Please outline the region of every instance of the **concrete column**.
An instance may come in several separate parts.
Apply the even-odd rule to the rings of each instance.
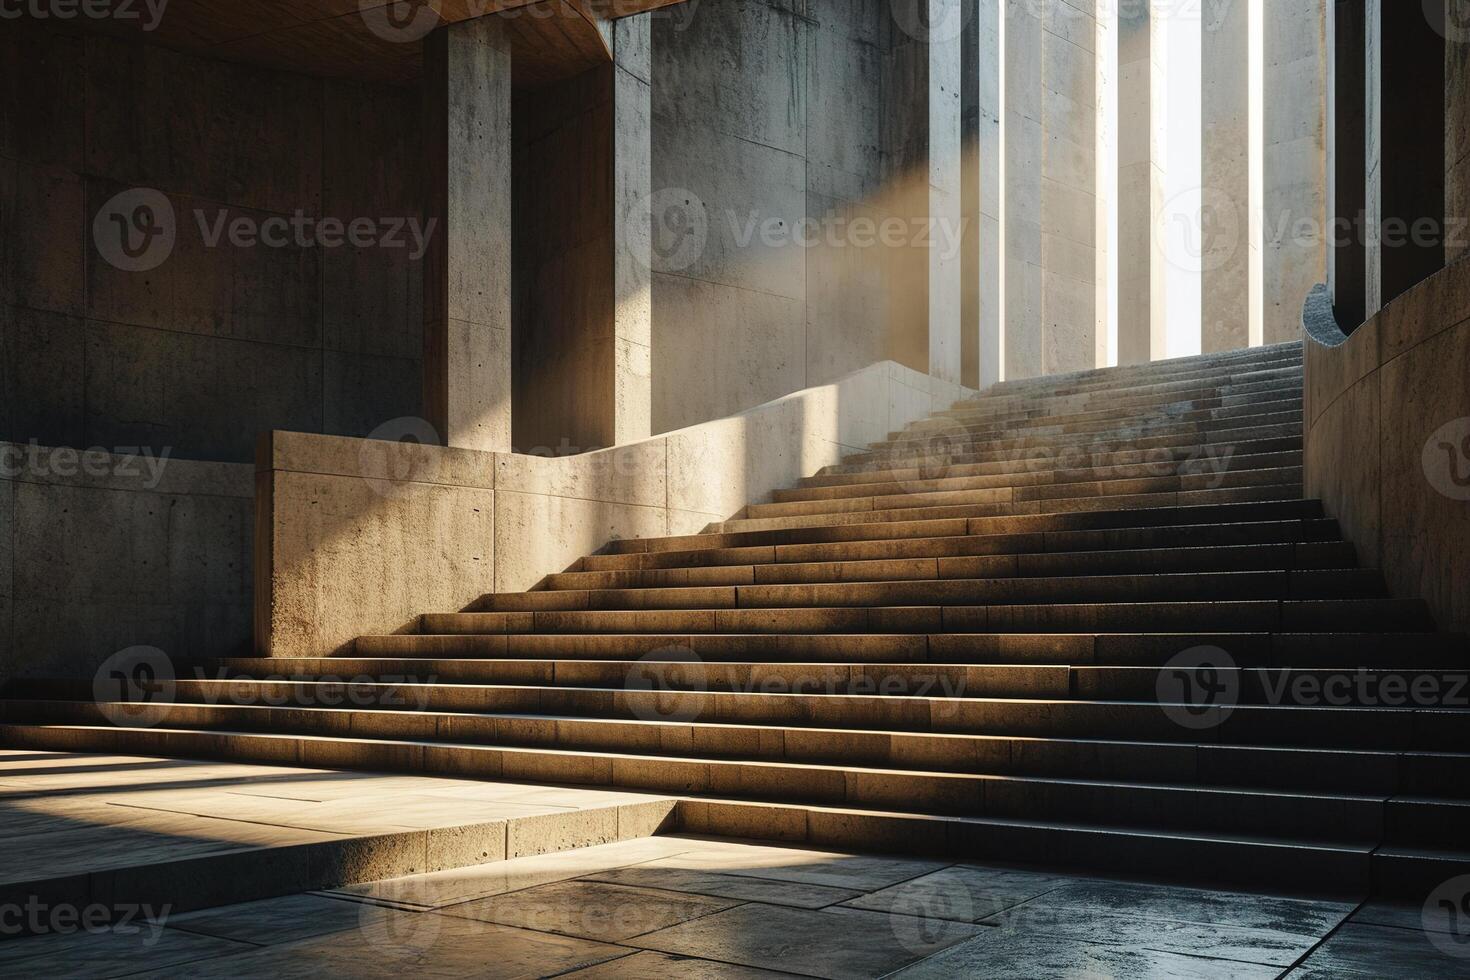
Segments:
[[[1052,5],[1042,25],[1042,89],[1041,254],[1042,276],[1041,339],[1042,373],[1051,374],[1079,371],[1098,367],[1096,336],[1096,213],[1098,192],[1096,29],[1093,0],[1070,0]]]
[[[1263,155],[1263,340],[1269,344],[1300,339],[1302,306],[1314,285],[1327,281],[1326,18],[1324,2],[1284,3],[1267,0],[1263,6],[1264,70]]]
[[[1116,3],[1099,3],[1096,8],[1094,41],[1097,107],[1095,143],[1096,184],[1094,305],[1095,319],[1095,364],[1100,367],[1116,364],[1117,338],[1117,300],[1116,285],[1118,266],[1117,231],[1113,205],[1117,191],[1118,143],[1117,85],[1118,81],[1117,46],[1118,20]]]
[[[1328,281],[1338,322],[1348,331],[1364,322],[1366,293],[1364,236],[1367,180],[1364,149],[1367,97],[1365,86],[1365,0],[1330,0],[1328,118],[1330,231]]]
[[[1013,380],[1039,376],[1043,371],[1042,342],[1043,277],[1042,254],[1043,90],[1042,82],[1044,5],[1015,0],[1007,0],[1004,23],[1005,169],[1003,217],[1005,302],[1004,323],[1005,379]]]
[[[1002,352],[1001,338],[1003,257],[1000,234],[1002,198],[1001,54],[1003,41],[1002,0],[965,0],[962,60],[963,149],[962,210],[966,222],[963,276],[962,352],[964,385],[985,388],[1001,380]]]
[[[1200,226],[1202,290],[1202,352],[1209,353],[1249,347],[1253,335],[1260,336],[1259,309],[1251,306],[1251,194],[1250,55],[1251,4],[1244,2],[1205,4],[1201,36],[1201,68],[1202,192]]]
[[[1445,203],[1447,235],[1445,260],[1450,264],[1470,252],[1470,163],[1470,0],[1446,0],[1445,19],[1445,160],[1446,164]]]
[[[1449,156],[1445,75],[1448,61],[1442,8],[1431,22],[1430,9],[1422,5],[1368,0],[1368,73],[1369,131],[1367,145],[1369,243],[1366,251],[1369,316],[1444,266],[1446,250],[1440,222],[1447,212],[1444,168],[1437,164]]]
[[[424,41],[424,115],[427,187],[426,219],[437,222],[425,259],[424,396],[426,416],[447,446],[489,451],[508,451],[511,446],[511,203],[511,50],[501,21],[488,16],[447,26]]]
[[[1164,75],[1160,27],[1147,0],[1127,0],[1119,7],[1119,168],[1118,191],[1119,302],[1118,327],[1120,364],[1142,363],[1167,356],[1165,265],[1159,224],[1164,201]]]
[[[892,358],[947,381],[960,382],[962,370],[962,283],[961,48],[962,0],[894,0],[895,37],[890,70],[896,96],[891,99],[892,177],[901,214],[909,219],[916,234],[895,256],[892,320],[894,333],[890,348]]]
[[[613,187],[614,243],[613,389],[610,409],[613,415],[607,433],[608,445],[619,445],[651,436],[652,406],[651,361],[652,298],[651,294],[652,240],[649,202],[651,191],[651,16],[641,15],[620,19],[611,25],[614,62]]]

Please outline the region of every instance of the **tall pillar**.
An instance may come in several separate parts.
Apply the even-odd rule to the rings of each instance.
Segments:
[[[1202,190],[1200,228],[1202,292],[1202,351],[1208,353],[1246,348],[1260,334],[1260,310],[1251,303],[1251,272],[1252,128],[1250,124],[1251,17],[1252,3],[1205,4],[1201,36],[1201,74]]]
[[[1003,33],[1001,14],[1003,0],[965,0],[962,54],[963,163],[962,210],[966,222],[963,273],[962,356],[964,385],[983,389],[1001,380],[1002,269],[1001,216],[1002,189],[1001,60]]]
[[[1443,19],[1431,20],[1426,5],[1368,0],[1368,101],[1371,108],[1366,166],[1369,174],[1367,205],[1370,234],[1366,257],[1369,316],[1443,266],[1446,252],[1441,223],[1446,213],[1445,169],[1437,163],[1447,158],[1446,59]]]
[[[1470,0],[1445,0],[1445,162],[1446,262],[1455,262],[1470,252],[1470,195]]]
[[[1116,283],[1118,267],[1117,231],[1113,205],[1117,194],[1118,134],[1117,91],[1118,76],[1117,47],[1118,20],[1116,3],[1104,2],[1096,6],[1094,44],[1097,106],[1095,144],[1096,189],[1095,228],[1096,243],[1094,304],[1095,324],[1094,342],[1095,348],[1094,362],[1099,368],[1117,363],[1117,302]]]
[[[1455,262],[1470,252],[1470,195],[1470,0],[1445,0],[1445,164],[1446,262]]]
[[[500,20],[486,17],[446,26],[428,37],[424,44],[424,111],[427,187],[426,219],[436,222],[424,262],[424,400],[426,417],[448,446],[488,451],[508,451],[511,447],[511,205],[511,49]]]
[[[896,95],[891,100],[891,162],[900,212],[920,234],[896,251],[894,274],[891,357],[935,377],[959,383],[962,375],[962,229],[961,100],[962,0],[894,0],[893,15],[897,27],[890,69]]]
[[[652,217],[649,204],[651,192],[651,15],[645,14],[615,20],[611,26],[613,58],[613,191],[614,291],[611,414],[606,431],[607,445],[620,445],[651,436]]]
[[[1338,323],[1350,331],[1365,321],[1366,300],[1366,256],[1364,232],[1366,218],[1365,115],[1368,107],[1365,80],[1366,49],[1365,0],[1331,0],[1329,87],[1329,227],[1328,282]]]
[[[1068,373],[1097,367],[1095,304],[1096,300],[1097,100],[1094,0],[1073,0],[1053,4],[1042,25],[1042,132],[1043,136],[1041,217],[1042,313],[1041,365],[1043,374]]]
[[[1119,9],[1119,138],[1118,219],[1119,273],[1118,347],[1120,364],[1144,363],[1167,356],[1165,265],[1159,224],[1164,202],[1164,74],[1160,25],[1150,9],[1149,0],[1124,0]]]
[[[1314,286],[1327,280],[1326,19],[1324,2],[1286,3],[1268,0],[1263,4],[1264,71],[1263,150],[1263,335],[1268,344],[1300,339],[1302,306]],[[1390,2],[1419,9],[1419,3]]]
[[[1004,311],[1004,376],[1008,381],[1038,376],[1043,372],[1042,342],[1043,278],[1042,251],[1042,175],[1044,151],[1042,66],[1043,60],[1043,5],[1007,0],[1004,20],[1005,166],[1003,217],[1005,306]]]

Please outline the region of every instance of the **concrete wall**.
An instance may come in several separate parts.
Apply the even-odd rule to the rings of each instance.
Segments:
[[[1446,7],[1445,58],[1445,169],[1445,210],[1451,229],[1461,228],[1459,235],[1450,234],[1446,243],[1446,261],[1455,262],[1470,249],[1470,194],[1470,0],[1448,0]]]
[[[1470,311],[1470,263],[1452,265],[1403,294],[1345,338],[1337,328],[1325,286],[1312,295],[1306,349],[1306,494],[1323,500],[1367,565],[1381,567],[1394,595],[1425,598],[1443,630],[1470,631],[1470,467]]]
[[[708,240],[696,254],[655,254],[653,279],[652,432],[662,432],[743,410],[809,385],[828,381],[888,356],[885,337],[886,305],[881,247],[797,246],[782,238],[805,220],[846,222],[881,215],[884,67],[892,29],[890,4],[877,0],[812,0],[799,6],[776,0],[725,0],[699,4],[693,16],[660,18],[654,22],[652,66],[654,229],[688,200],[698,201]],[[744,248],[740,242],[750,222],[772,222],[775,244],[763,243],[759,230]]]
[[[246,465],[169,459],[151,454],[122,455],[0,442],[0,676],[77,673],[85,677],[110,654],[135,645],[155,646],[175,657],[244,653],[250,648],[251,584],[252,467]]]
[[[195,217],[264,220],[273,217],[418,217],[420,192],[417,100],[411,93],[235,66],[99,37],[79,38],[8,20],[0,36],[0,345],[4,372],[0,437],[49,445],[170,448],[173,457],[248,462],[257,432],[271,427],[362,436],[387,419],[420,412],[421,273],[406,249],[206,246]],[[93,217],[115,194],[134,188],[152,188],[164,194],[176,217],[176,242],[166,261],[150,271],[124,272],[104,260],[92,233]]]
[[[1265,0],[1264,11],[1263,213],[1263,334],[1266,345],[1300,339],[1302,305],[1316,284],[1326,281],[1327,253],[1326,90],[1326,20],[1324,3],[1284,3]]]
[[[359,634],[404,631],[424,612],[461,610],[489,591],[523,591],[616,539],[696,533],[855,451],[974,392],[884,361],[829,384],[804,390],[736,415],[613,449],[558,459],[280,432],[263,439],[257,472],[256,633],[258,649],[279,656],[322,656],[340,652]]]

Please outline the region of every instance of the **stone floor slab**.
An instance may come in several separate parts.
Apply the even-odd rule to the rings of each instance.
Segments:
[[[844,906],[891,913],[975,923],[1078,879],[1022,871],[957,866],[948,868],[845,902]]]
[[[732,908],[741,902],[691,894],[580,880],[535,886],[524,890],[453,906],[443,913],[511,926],[606,942],[619,942]]]

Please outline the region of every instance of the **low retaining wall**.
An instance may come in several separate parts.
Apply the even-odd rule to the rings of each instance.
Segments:
[[[1405,293],[1347,337],[1335,323],[1326,287],[1319,287],[1308,301],[1306,313],[1305,479],[1307,496],[1320,498],[1359,550],[1363,562],[1381,567],[1395,596],[1426,598],[1442,629],[1470,631],[1470,262],[1458,262]]]
[[[89,673],[113,652],[137,645],[155,646],[174,656],[245,653],[251,646],[251,573],[252,469],[249,465],[192,461],[149,452],[82,450],[0,442],[0,680],[12,675]]]
[[[277,432],[262,437],[256,471],[255,632],[257,653],[275,656],[326,656],[346,651],[359,634],[403,632],[424,612],[461,610],[488,592],[525,590],[617,539],[694,533],[888,435],[975,392],[884,361],[830,384],[803,390],[743,413],[617,448],[562,458],[478,452],[396,442]],[[423,423],[404,419],[406,433]]]

